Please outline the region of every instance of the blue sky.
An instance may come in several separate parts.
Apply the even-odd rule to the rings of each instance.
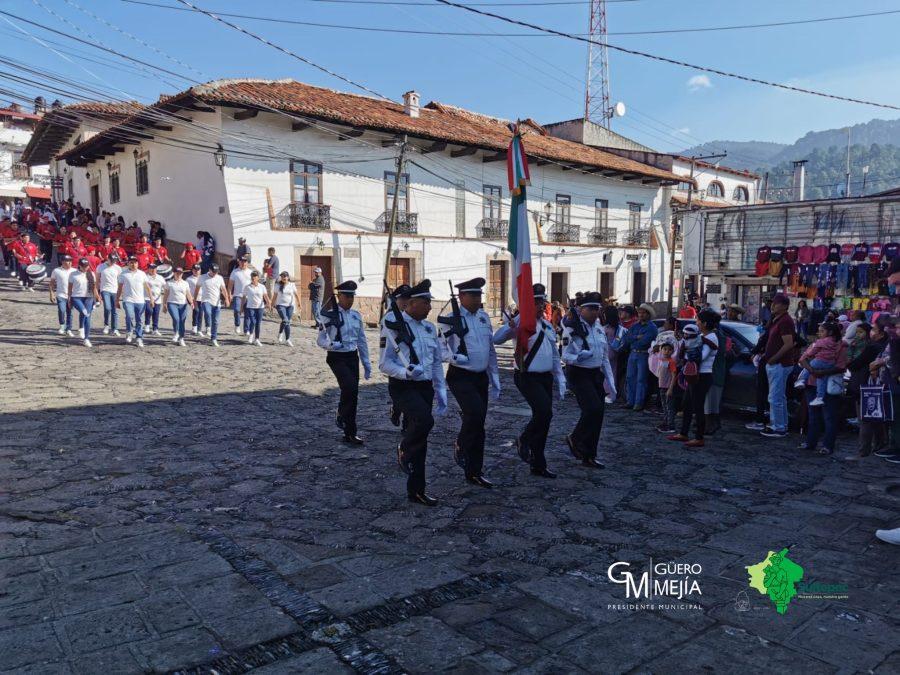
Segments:
[[[640,0],[609,3],[610,43],[743,74],[898,105],[900,14],[796,26],[714,32],[628,36],[615,32],[719,26],[815,18],[900,9],[900,3],[872,0],[851,3],[822,0],[735,2]],[[531,117],[543,123],[581,116],[587,45],[553,37],[490,37],[420,36],[362,32],[232,19],[245,27],[397,100],[406,89],[418,89],[424,101],[437,100],[508,118]],[[718,139],[791,142],[807,131],[843,126],[876,118],[900,118],[900,112],[794,94],[610,52],[612,99],[625,101],[630,111],[613,128],[659,149],[676,150],[703,141]],[[79,11],[65,0],[36,0],[59,16],[53,16],[32,0],[8,0],[2,9],[85,39],[99,38],[105,46],[201,80],[223,77],[285,77],[351,91],[347,85],[205,17],[111,0],[69,0],[192,68],[193,72]],[[513,26],[442,6],[365,5],[303,0],[232,1],[194,0],[206,9],[316,22],[456,32],[527,32]],[[6,21],[0,20],[4,56],[105,90],[114,99],[129,94],[146,101],[189,85],[182,79],[164,83],[145,72],[110,62],[104,54],[75,42],[56,53],[36,43]],[[571,32],[586,32],[588,4],[532,7],[495,7],[486,9]],[[9,18],[36,37],[68,44],[66,39]],[[31,94],[39,89],[7,80],[1,75],[3,86]],[[99,63],[78,58],[90,52]],[[150,0],[176,6],[175,0]]]

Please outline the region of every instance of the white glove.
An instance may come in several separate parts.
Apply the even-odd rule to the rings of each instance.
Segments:
[[[448,407],[447,393],[446,390],[440,389],[436,391],[437,401],[435,412],[436,416],[442,416],[446,414]]]
[[[330,347],[334,350],[338,350],[342,348],[342,342],[338,341],[332,341]]]
[[[469,359],[467,355],[456,353],[458,354],[453,355],[452,359],[455,365],[465,365],[469,363]]]
[[[610,387],[610,391],[608,393],[609,398],[613,400],[616,400],[617,396],[617,392],[615,388],[616,387]]]
[[[560,382],[559,387],[559,396],[558,400],[562,401],[565,397],[566,391],[566,384],[565,380],[564,380]]]
[[[492,384],[489,391],[489,395],[492,400],[499,400],[501,393],[501,388]]]
[[[420,365],[410,365],[407,370],[408,379],[413,380],[420,377],[424,374],[424,368]]]
[[[577,356],[576,360],[580,363],[592,357],[592,352],[589,350],[581,350]]]
[[[519,315],[516,315],[512,317],[511,316],[507,324],[510,327],[516,327],[518,324],[519,319]]]
[[[758,354],[753,356],[752,362],[754,366],[758,368],[761,360],[761,356]]]
[[[364,364],[364,379],[368,381],[371,377],[372,372],[371,370],[371,366],[368,364]]]

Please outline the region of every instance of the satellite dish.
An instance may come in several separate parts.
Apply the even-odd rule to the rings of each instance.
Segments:
[[[625,116],[626,112],[626,107],[624,103],[620,101],[613,106],[613,112],[615,117],[621,117]]]

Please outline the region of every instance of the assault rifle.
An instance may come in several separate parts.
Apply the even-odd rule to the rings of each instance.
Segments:
[[[573,335],[582,339],[583,349],[590,351],[590,345],[588,341],[588,332],[585,328],[584,324],[578,311],[574,300],[569,300],[567,315],[563,320],[563,324],[571,329]]]
[[[448,338],[452,335],[456,335],[459,339],[459,345],[456,353],[468,356],[468,352],[465,340],[465,336],[469,330],[461,315],[458,300],[453,287],[452,281],[450,281],[450,302],[452,311],[450,316],[439,316],[437,322],[449,327],[444,331],[444,336]]]
[[[329,301],[332,308],[319,310],[322,317],[329,319],[329,323],[325,327],[327,328],[332,326],[335,327],[335,342],[342,342],[341,331],[344,321],[335,295],[332,295]]]
[[[400,344],[406,344],[409,352],[409,365],[418,365],[420,361],[418,356],[414,349],[414,335],[406,322],[386,281],[384,281],[384,286],[386,294],[386,299],[389,304],[389,312],[393,314],[394,320],[389,320],[387,314],[384,319],[384,326],[394,332],[394,349],[399,356]]]

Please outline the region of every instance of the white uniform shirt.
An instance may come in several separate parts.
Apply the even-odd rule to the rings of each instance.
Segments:
[[[572,327],[566,326],[564,321],[562,359],[568,366],[592,369],[601,368],[607,381],[614,389],[615,383],[615,375],[612,371],[609,359],[609,344],[603,327],[598,320],[591,326],[583,319],[579,317],[582,326],[587,335],[586,345],[584,339],[575,335]],[[590,355],[578,360],[582,351],[590,351]]]
[[[490,317],[484,310],[480,309],[473,313],[461,306],[460,314],[464,323],[468,330],[463,339],[466,346],[467,358],[459,358],[460,339],[456,334],[445,337],[444,332],[450,327],[439,323],[443,360],[461,369],[476,372],[488,372],[491,386],[499,391],[499,372],[495,347],[493,341],[493,329]]]
[[[529,354],[543,329],[544,337],[537,352],[528,367],[527,372],[535,373],[552,372],[561,397],[565,394],[566,383],[557,349],[557,336],[553,325],[542,318],[537,317],[537,331],[529,338],[528,345]],[[498,328],[494,335],[494,344],[501,344],[511,339],[516,339],[518,316],[509,324],[505,324]],[[515,368],[519,369],[518,363]]]
[[[76,269],[69,277],[69,281],[72,290],[71,295],[72,298],[82,298],[91,297],[87,274]]]
[[[413,336],[413,347],[423,371],[421,375],[413,375],[408,344],[396,344],[394,331],[385,328],[387,348],[382,351],[380,370],[390,377],[402,380],[431,381],[437,395],[446,401],[446,388],[442,360],[442,351],[439,343],[437,331],[433,324],[426,320],[418,321],[411,318],[407,313],[403,311],[402,318],[408,326]],[[391,312],[391,321],[394,318]]]
[[[116,293],[118,289],[118,279],[124,269],[117,264],[105,262],[99,266],[97,271],[99,276],[99,291],[102,293]]]
[[[61,267],[57,267],[51,274],[51,280],[55,281],[56,289],[57,298],[68,299],[69,278],[77,270],[74,268],[65,269]]]
[[[330,325],[323,328],[321,322],[317,340],[318,346],[329,351],[348,352],[359,351],[360,358],[366,368],[370,368],[370,360],[362,315],[356,309],[345,310],[339,307],[339,311],[343,320],[340,330],[340,348],[334,348],[334,343],[338,341],[338,327]],[[325,325],[329,320],[325,317],[324,321]]]
[[[254,309],[263,308],[265,305],[266,287],[262,284],[258,284],[255,286],[248,284],[243,288],[242,297],[246,298],[247,308]]]
[[[226,288],[224,279],[219,273],[212,277],[208,274],[204,274],[200,283],[202,301],[210,304],[214,306],[221,306],[222,290]]]
[[[122,288],[122,302],[140,304],[144,304],[147,299],[145,286],[147,282],[147,275],[142,271],[138,269],[132,272],[126,269],[119,277],[119,283]]]
[[[168,303],[172,303],[178,305],[183,305],[187,304],[187,294],[190,290],[189,283],[183,279],[179,281],[173,278],[167,282],[168,298]]]
[[[244,288],[251,283],[251,271],[249,267],[242,270],[238,268],[234,269],[229,278],[233,285],[232,297],[242,297]]]
[[[147,274],[147,282],[151,292],[151,298],[155,304],[160,303],[166,286],[166,282],[162,277],[157,274],[151,275]]]
[[[295,302],[296,285],[292,282],[285,283],[282,291],[280,282],[275,281],[274,292],[276,296],[275,302],[276,306],[294,306],[296,301]]]

